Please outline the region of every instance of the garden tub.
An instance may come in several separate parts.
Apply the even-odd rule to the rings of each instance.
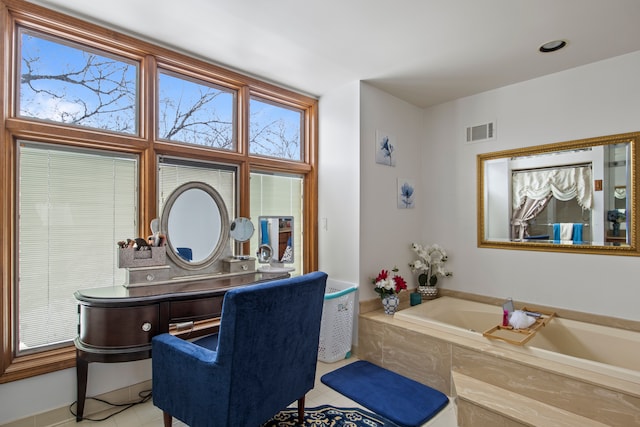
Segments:
[[[555,317],[545,326],[539,329],[536,335],[524,345],[520,346],[484,337],[482,333],[502,322],[502,307],[453,297],[444,296],[397,312],[394,318],[476,341],[481,345],[489,345],[539,358],[542,364],[547,360],[637,384],[640,395],[640,332],[622,329]]]

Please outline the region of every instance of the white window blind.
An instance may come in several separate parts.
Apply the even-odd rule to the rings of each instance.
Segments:
[[[204,182],[214,188],[220,195],[225,203],[230,220],[236,218],[236,196],[237,192],[236,185],[236,167],[224,165],[165,157],[161,157],[158,162],[159,167],[158,174],[158,216],[161,217],[163,208],[170,194],[179,186],[192,181]]]
[[[291,266],[295,269],[295,274],[302,274],[303,246],[303,189],[304,179],[301,175],[273,174],[252,172],[250,185],[251,191],[250,197],[251,201],[251,218],[257,231],[259,216],[294,216],[293,246],[294,250],[294,262]],[[252,253],[258,250],[258,233],[254,233],[250,242]]]
[[[19,155],[18,206],[18,276],[17,280],[18,318],[17,344],[19,352],[70,341],[77,335],[77,304],[73,295],[77,289],[107,286],[121,286],[124,281],[124,270],[117,268],[116,241],[136,237],[138,162],[136,156],[90,150],[73,149],[47,144],[20,142],[18,146]]]

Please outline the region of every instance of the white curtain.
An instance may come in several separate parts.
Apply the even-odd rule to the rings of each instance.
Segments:
[[[625,199],[626,197],[626,188],[619,187],[614,189],[614,197],[617,199]]]
[[[526,199],[541,200],[546,198],[550,195],[561,201],[567,201],[576,198],[579,205],[584,209],[592,209],[592,190],[591,167],[565,167],[554,169],[532,170],[513,173],[512,181],[513,199],[513,211],[520,209]]]
[[[543,211],[553,196],[550,194],[543,199],[537,200],[525,197],[521,207],[513,211],[511,223],[512,227],[511,235],[512,239],[516,239],[522,241],[525,237],[529,237],[528,229],[529,221],[534,218]]]

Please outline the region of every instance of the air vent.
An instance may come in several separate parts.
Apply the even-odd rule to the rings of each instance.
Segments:
[[[466,142],[475,142],[491,140],[495,139],[496,127],[495,122],[491,122],[479,125],[466,128]]]

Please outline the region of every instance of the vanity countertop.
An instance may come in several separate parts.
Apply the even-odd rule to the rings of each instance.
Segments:
[[[236,274],[221,274],[201,276],[190,276],[142,286],[129,287],[121,286],[84,289],[76,291],[74,295],[77,300],[81,302],[97,304],[103,303],[128,301],[133,302],[144,300],[150,302],[170,297],[179,299],[181,293],[187,298],[200,294],[222,294],[231,288],[246,285],[289,277],[289,272],[275,272],[269,273],[259,272]]]

